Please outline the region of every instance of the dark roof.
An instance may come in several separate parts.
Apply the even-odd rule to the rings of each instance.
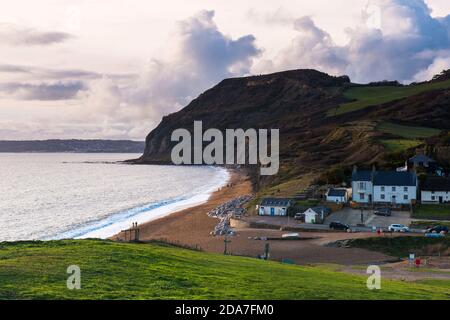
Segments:
[[[449,178],[439,177],[428,177],[425,181],[422,187],[423,192],[424,191],[450,191],[450,180]]]
[[[328,196],[337,197],[345,197],[347,193],[347,190],[345,189],[330,189],[327,194]]]
[[[421,163],[436,162],[436,161],[429,157],[422,154],[418,155],[417,155],[409,159],[409,162],[412,163]]]
[[[283,198],[264,198],[261,202],[261,206],[290,206],[292,202],[292,200],[291,199]]]
[[[352,176],[352,180],[355,181],[372,181],[372,171],[364,170],[359,170],[355,172],[353,172]]]
[[[354,181],[372,181],[374,185],[391,186],[416,186],[417,176],[414,172],[383,171],[359,171],[353,172],[352,179]]]
[[[416,186],[417,182],[417,177],[415,173],[411,172],[407,172],[385,171],[377,171],[374,173],[374,177],[373,181],[374,185],[391,186]]]

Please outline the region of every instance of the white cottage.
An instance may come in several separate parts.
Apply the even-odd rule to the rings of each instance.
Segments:
[[[352,195],[353,201],[359,203],[363,203],[367,204],[372,203],[373,199],[373,171],[362,170],[358,170],[355,168],[352,175]]]
[[[266,198],[261,201],[261,203],[257,207],[258,214],[261,216],[287,216],[287,212],[288,208],[292,205],[292,200],[290,199],[270,198]]]
[[[332,188],[328,190],[326,197],[327,202],[340,203],[338,204],[347,203],[348,199],[349,198],[347,189],[338,189]]]
[[[376,203],[391,204],[406,204],[408,205],[417,200],[418,182],[417,175],[413,172],[381,171],[371,170],[373,171],[362,171],[354,170],[352,177],[353,201],[366,204]]]
[[[450,203],[450,179],[442,177],[428,177],[425,181],[421,189],[421,201],[423,204],[427,204]]]

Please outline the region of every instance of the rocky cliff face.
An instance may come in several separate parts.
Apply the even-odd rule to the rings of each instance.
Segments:
[[[279,128],[284,139],[292,135],[296,136],[301,133],[308,134],[309,128],[320,125],[322,112],[344,100],[341,95],[342,88],[350,84],[348,77],[332,77],[314,70],[297,70],[267,75],[224,80],[213,88],[207,91],[194,100],[185,108],[178,112],[163,118],[159,126],[147,136],[145,151],[141,162],[168,161],[173,144],[169,141],[172,131],[179,128],[184,128],[192,131],[194,121],[202,121],[204,130],[211,128],[216,128],[220,130],[238,128],[246,129],[251,128]],[[288,151],[287,147],[282,150]]]
[[[169,140],[174,129],[184,128],[192,132],[194,121],[203,121],[203,130],[211,128],[224,129],[273,128],[280,129],[280,150],[281,174],[276,177],[269,178],[263,183],[277,184],[310,172],[323,172],[335,166],[342,166],[382,164],[386,150],[376,141],[383,135],[375,129],[380,121],[389,121],[450,130],[450,97],[449,90],[437,90],[398,100],[379,106],[375,105],[362,110],[328,118],[327,112],[348,101],[344,96],[344,92],[350,87],[361,86],[351,83],[347,76],[335,77],[313,70],[296,70],[266,75],[224,80],[216,86],[202,94],[181,111],[164,117],[159,125],[147,136],[145,151],[139,163],[170,162],[170,153],[174,144]]]

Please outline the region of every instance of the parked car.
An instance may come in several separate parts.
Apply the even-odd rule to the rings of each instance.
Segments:
[[[294,219],[297,220],[303,221],[305,220],[305,216],[304,213],[297,213],[296,215],[295,213]]]
[[[340,222],[331,222],[329,226],[330,229],[339,230],[345,230],[345,231],[351,228],[350,227],[350,226],[346,224],[344,224]]]
[[[392,214],[391,209],[389,208],[377,208],[374,210],[374,214],[380,216],[391,216]]]
[[[444,238],[445,236],[444,234],[438,233],[425,233],[425,237],[428,238]]]
[[[449,231],[448,227],[444,226],[436,225],[438,226],[431,227],[433,228],[428,228],[426,231],[426,233],[443,233],[447,234]]]
[[[407,226],[400,224],[391,224],[388,228],[389,232],[409,232],[410,230]]]

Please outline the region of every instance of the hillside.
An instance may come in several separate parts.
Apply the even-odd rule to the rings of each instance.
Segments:
[[[304,267],[246,258],[211,254],[172,247],[160,244],[130,244],[91,240],[69,241],[0,243],[0,299],[245,299],[392,299],[421,299],[425,296],[429,299],[449,299],[448,291],[442,280],[439,284],[383,280],[381,291],[369,291],[366,286],[366,277],[336,272],[323,267]],[[67,290],[66,285],[67,277],[66,268],[71,265],[78,265],[81,270],[81,290]]]
[[[369,167],[374,164],[381,167],[402,164],[406,156],[414,154],[416,148],[428,148],[433,151],[435,156],[450,166],[450,153],[447,147],[447,132],[450,128],[450,84],[447,71],[430,81],[406,86],[393,82],[372,83],[367,85],[353,84],[347,76],[333,77],[315,70],[294,70],[267,75],[225,80],[204,93],[179,112],[164,117],[159,125],[147,136],[145,151],[139,162],[143,163],[160,162],[170,162],[170,151],[173,145],[169,139],[172,131],[181,127],[191,131],[195,120],[203,120],[203,129],[216,128],[222,130],[229,128],[280,128],[280,152],[281,170],[277,176],[260,178],[254,169],[253,179],[259,189],[273,194],[273,190],[281,194],[297,189],[315,179],[321,179],[333,183],[335,170],[348,171],[354,165]]]
[[[16,153],[29,152],[39,152],[43,153],[52,152],[91,153],[141,153],[145,147],[144,142],[125,140],[42,140],[20,141],[14,141],[11,140],[7,141],[0,141],[0,152]]]

